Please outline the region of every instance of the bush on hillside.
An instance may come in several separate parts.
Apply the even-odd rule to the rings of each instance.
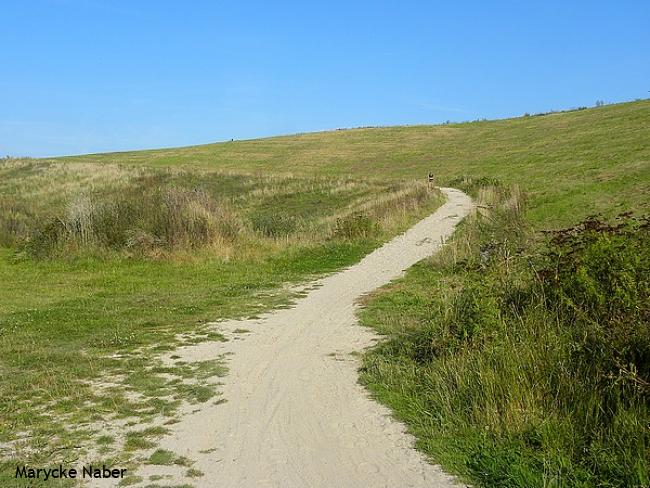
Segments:
[[[575,227],[554,233],[545,256],[545,266],[539,273],[549,308],[556,310],[561,321],[572,326],[577,340],[580,344],[579,352],[589,364],[593,365],[601,381],[606,380],[629,383],[650,395],[650,220],[633,218],[629,214],[620,216],[617,223],[613,225],[592,217]]]
[[[100,196],[96,195],[83,195],[69,203],[65,213],[52,219],[32,237],[27,247],[32,254],[41,256],[87,249],[102,249],[143,253],[155,253],[159,251],[170,251],[189,248],[193,249],[233,239],[241,229],[241,225],[233,213],[202,191],[171,188],[139,186],[119,193]]]
[[[29,206],[18,200],[0,197],[0,246],[10,246],[25,240],[29,236],[31,228],[35,219],[35,215]]]
[[[483,347],[495,329],[499,328],[499,308],[492,289],[480,286],[466,286],[455,296],[447,313],[436,321],[425,325],[413,331],[411,336],[413,355],[414,360],[421,364],[426,364],[436,359],[455,354],[467,350]]]
[[[648,220],[623,216],[613,225],[592,218],[574,228],[558,231],[546,243],[527,230],[517,190],[491,181],[464,179],[465,188],[472,188],[481,206],[440,254],[421,266],[392,292],[378,295],[363,319],[389,333],[391,338],[377,347],[365,361],[363,379],[379,397],[393,406],[418,436],[430,454],[443,460],[450,459],[481,486],[529,488],[535,486],[649,486],[650,478],[650,376],[650,295],[650,240]]]
[[[337,219],[333,232],[333,237],[346,239],[365,238],[370,238],[377,235],[379,231],[379,226],[376,221],[365,215],[361,214],[348,215],[350,216]]]
[[[479,189],[492,188],[508,189],[508,187],[502,184],[500,180],[494,177],[489,177],[485,176],[481,177],[476,177],[465,175],[453,179],[449,182],[449,186],[456,188],[459,188],[468,193],[476,193]]]
[[[259,213],[251,216],[251,221],[253,229],[265,237],[276,238],[286,237],[294,233],[298,227],[298,222],[296,218],[292,216],[279,213]]]

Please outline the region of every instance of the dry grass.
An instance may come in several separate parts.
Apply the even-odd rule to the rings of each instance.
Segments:
[[[238,254],[249,257],[264,250],[278,250],[297,245],[315,245],[336,237],[337,222],[360,215],[372,220],[378,226],[376,235],[363,237],[378,238],[404,230],[415,215],[422,215],[438,203],[435,192],[422,182],[382,183],[339,178],[304,178],[289,176],[264,177],[206,170],[183,171],[178,169],[136,167],[115,165],[71,164],[25,160],[4,159],[0,165],[0,189],[5,196],[0,201],[0,239],[2,243],[22,245],[37,256],[68,255],[90,250],[105,250],[157,257],[199,249],[229,259]]]

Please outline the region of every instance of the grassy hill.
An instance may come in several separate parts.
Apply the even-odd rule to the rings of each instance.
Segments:
[[[609,215],[638,206],[648,207],[650,188],[650,99],[595,108],[502,120],[443,125],[353,129],[168,149],[78,156],[61,159],[70,161],[212,168],[268,174],[289,173],[299,175],[348,175],[383,179],[422,178],[431,170],[445,184],[464,175],[495,177],[506,183],[519,184],[529,195],[528,215],[536,225],[561,226],[596,212]]]

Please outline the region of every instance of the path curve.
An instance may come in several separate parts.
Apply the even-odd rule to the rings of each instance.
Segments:
[[[413,264],[437,251],[472,207],[471,199],[459,190],[441,188],[448,200],[436,212],[367,256],[356,265],[318,281],[313,289],[290,309],[278,310],[256,320],[232,321],[219,324],[228,333],[238,328],[251,330],[243,340],[232,340],[227,343],[206,343],[174,351],[186,360],[203,360],[217,357],[227,351],[233,353],[228,363],[229,371],[222,389],[226,403],[218,405],[208,404],[183,416],[180,422],[170,426],[171,434],[161,440],[161,447],[197,461],[194,467],[205,473],[203,477],[190,480],[198,487],[259,488],[264,487],[282,488],[449,487],[458,485],[438,467],[428,463],[422,454],[413,449],[413,438],[405,433],[404,426],[391,418],[389,410],[370,399],[365,389],[358,384],[358,361],[349,354],[373,344],[376,338],[372,331],[357,325],[354,300],[398,277]],[[190,482],[172,467],[144,466],[139,475],[169,474],[178,482]]]

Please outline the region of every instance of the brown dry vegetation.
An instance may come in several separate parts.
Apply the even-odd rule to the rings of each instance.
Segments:
[[[424,182],[384,183],[343,178],[303,178],[288,176],[263,177],[210,170],[192,170],[124,166],[113,164],[70,164],[29,160],[4,159],[0,165],[0,243],[23,246],[29,254],[42,256],[63,255],[85,251],[122,251],[130,255],[161,256],[200,249],[221,258],[249,257],[298,245],[318,244],[338,236],[341,226],[360,221],[359,216],[373,222],[374,235],[355,236],[375,239],[404,229],[414,213],[423,215],[421,208],[429,206],[433,192]]]

